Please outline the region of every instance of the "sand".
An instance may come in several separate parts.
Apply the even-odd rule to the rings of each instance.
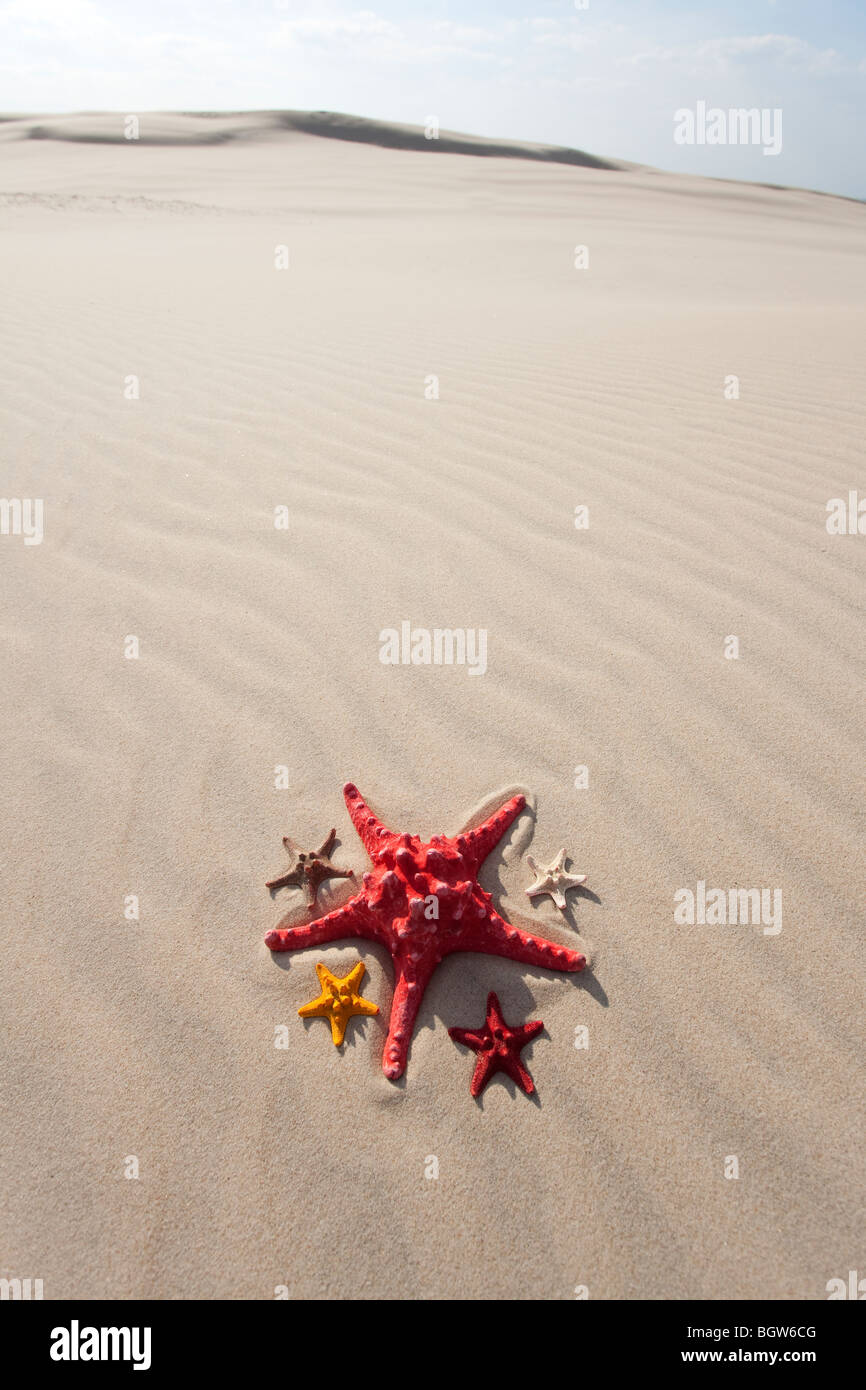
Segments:
[[[120,116],[7,118],[0,126],[3,262],[2,495],[44,500],[44,541],[0,535],[5,723],[0,1277],[42,1277],[47,1298],[444,1299],[826,1298],[826,1282],[862,1265],[864,535],[829,535],[826,502],[866,488],[863,460],[866,210],[856,202],[797,191],[524,157],[325,138],[270,117],[142,117],[142,139],[124,141]],[[474,954],[444,961],[425,996],[404,1080],[392,1085],[380,1073],[392,975],[387,955],[365,942],[273,958],[262,937],[297,900],[263,888],[285,865],[283,834],[314,846],[336,825],[338,862],[362,873],[368,864],[340,795],[348,779],[395,828],[453,833],[481,803],[521,785],[535,801],[481,879],[513,922],[591,953],[592,970],[566,977]],[[511,1022],[542,1018],[546,1030],[525,1052],[538,1096],[497,1078],[476,1104],[468,1093],[474,1059],[446,1030],[480,1024],[492,988]],[[487,669],[381,664],[379,633],[401,625],[487,630]],[[676,923],[675,894],[698,886],[782,890],[783,927]],[[379,1018],[352,1020],[343,1049],[296,1010],[317,993],[316,960],[344,974],[360,957]],[[526,852],[545,864],[563,846],[595,895],[529,904]]]

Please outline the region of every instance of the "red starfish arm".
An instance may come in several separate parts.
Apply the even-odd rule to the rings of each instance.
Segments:
[[[396,1080],[402,1075],[406,1067],[410,1043],[416,1018],[426,986],[433,970],[425,967],[408,969],[401,961],[395,959],[395,984],[390,1016],[389,1029],[383,1053],[383,1073],[390,1080]]]
[[[476,869],[490,853],[526,805],[525,797],[519,794],[512,797],[501,807],[479,826],[457,838],[465,841],[466,847],[463,851],[465,857]]]
[[[480,1053],[470,1083],[470,1093],[474,1099],[483,1091],[494,1073],[492,1059],[488,1053]]]
[[[380,931],[367,909],[362,895],[358,895],[346,904],[323,917],[308,924],[283,928],[277,927],[266,934],[265,943],[273,951],[294,951],[346,938],[359,936],[380,940]]]
[[[509,925],[491,906],[485,918],[462,933],[458,944],[450,949],[458,951],[472,951],[503,956],[526,964],[540,966],[554,971],[575,972],[582,970],[586,964],[585,954],[556,944]]]
[[[544,1025],[542,1020],[536,1020],[514,1027],[510,1031],[521,1047],[529,1042],[543,1030]]]
[[[383,848],[384,839],[394,834],[375,815],[365,801],[354,784],[348,782],[343,789],[344,798],[351,818],[358,834],[371,857]]]
[[[531,1095],[535,1089],[533,1080],[529,1072],[518,1055],[514,1055],[503,1059],[502,1065],[504,1070],[527,1095]]]
[[[457,1042],[464,1046],[480,1051],[485,1040],[485,1034],[479,1031],[455,1027],[448,1028],[449,1036]]]

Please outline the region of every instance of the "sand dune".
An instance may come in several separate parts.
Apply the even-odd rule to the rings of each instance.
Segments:
[[[235,112],[231,113],[148,113],[140,118],[140,130],[134,139],[141,145],[206,145],[267,139],[290,132],[395,149],[501,158],[516,158],[602,169],[632,168],[637,166],[598,158],[578,150],[529,142],[504,141],[444,130],[427,136],[424,127],[376,120],[328,111]],[[124,131],[123,117],[115,113],[82,113],[76,116],[0,117],[0,138],[119,144],[131,141]]]
[[[818,1298],[863,1257],[855,1197],[862,1172],[863,585],[866,536],[827,534],[826,502],[866,488],[863,464],[864,208],[844,199],[668,175],[495,143],[477,160],[393,128],[309,112],[147,117],[141,143],[119,139],[123,116],[13,117],[0,124],[4,265],[3,497],[44,499],[44,541],[0,535],[6,740],[2,833],[9,869],[3,907],[2,1276],[43,1277],[46,1298],[206,1297],[427,1298],[661,1298]],[[482,800],[523,785],[535,801],[481,878],[511,920],[591,953],[593,970],[569,978],[478,955],[447,959],[428,988],[402,1083],[380,1073],[392,972],[383,950],[361,942],[272,959],[262,936],[296,902],[263,887],[283,865],[282,834],[315,844],[336,824],[339,862],[363,873],[367,861],[339,795],[350,778],[393,826],[452,832]],[[446,1031],[479,1023],[491,988],[513,1020],[544,1019],[545,1031],[526,1052],[537,1100],[499,1079],[472,1102],[471,1060]],[[488,670],[381,664],[379,632],[402,623],[487,630]],[[675,923],[674,894],[697,885],[783,890],[783,930]],[[343,1050],[296,1011],[316,993],[315,961],[342,972],[361,957],[380,1017],[352,1022]],[[526,851],[544,863],[564,845],[595,896],[528,904]]]

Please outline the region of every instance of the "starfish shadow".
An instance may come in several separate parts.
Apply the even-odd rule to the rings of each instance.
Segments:
[[[593,974],[591,964],[582,974],[582,984],[588,994],[603,1008],[608,1008],[611,1003],[597,975]]]
[[[479,1096],[473,1098],[476,1108],[483,1113],[484,1107],[484,1100],[491,1088],[497,1085],[504,1085],[509,1093],[511,1100],[523,1099],[529,1101],[538,1109],[542,1109],[542,1101],[537,1087],[528,1095],[515,1083],[513,1079],[504,1072],[500,1072],[493,1077]]]
[[[600,897],[594,892],[584,885],[580,885],[572,890],[578,897],[585,897],[597,905],[601,905],[602,901]]]
[[[515,924],[526,923],[526,929],[533,931],[542,936],[547,936],[558,927],[564,926],[578,936],[582,936],[580,922],[572,904],[567,900],[567,907],[561,911],[557,908],[555,919],[550,914],[542,915],[543,910],[536,913],[532,907],[525,909],[522,902],[512,915],[516,920]],[[594,904],[600,906],[603,900],[594,892],[583,885],[569,890],[569,895],[573,894],[586,898]]]
[[[345,1050],[349,1048],[353,1048],[360,1042],[367,1042],[367,1023],[375,1022],[376,1016],[355,1015],[349,1020],[342,1044],[335,1048],[329,1037],[333,1050],[339,1054],[338,1060],[342,1061]],[[314,1023],[320,1027],[327,1024],[327,1019],[309,1017],[299,1019],[304,1025],[307,1033],[311,1027]]]

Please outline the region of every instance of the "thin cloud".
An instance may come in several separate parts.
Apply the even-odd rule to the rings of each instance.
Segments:
[[[853,69],[854,65],[847,63],[835,49],[819,49],[794,35],[772,34],[736,36],[701,41],[693,44],[668,47],[657,47],[625,57],[621,61],[625,64],[640,67],[662,64],[676,66],[692,74],[723,74],[758,63],[768,63],[793,71],[805,71],[817,75]]]

